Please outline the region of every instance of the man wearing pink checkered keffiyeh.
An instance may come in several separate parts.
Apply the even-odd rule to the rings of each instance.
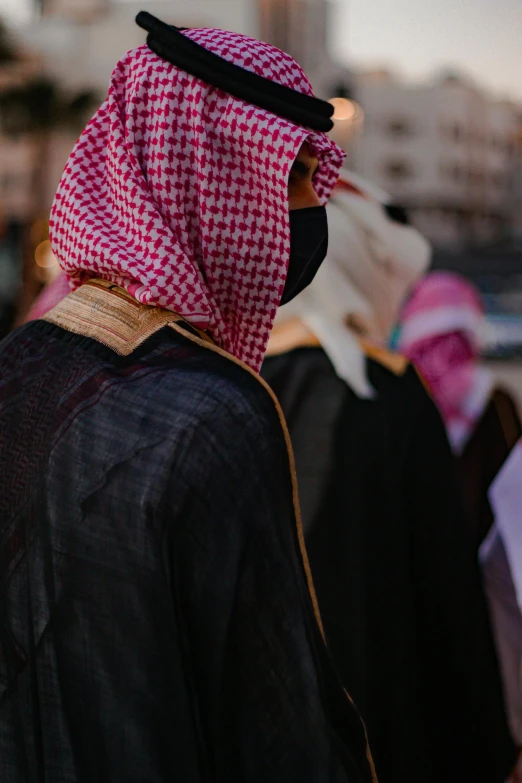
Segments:
[[[52,247],[72,292],[46,314],[12,333],[0,348],[0,778],[8,782],[187,783],[370,783],[375,775],[363,723],[337,678],[327,652],[302,537],[293,460],[283,416],[273,394],[257,375],[278,305],[291,299],[312,280],[326,253],[328,233],[324,205],[337,178],[344,154],[324,135],[331,127],[332,107],[315,98],[305,75],[292,58],[267,44],[220,30],[179,30],[141,13],[137,22],[148,31],[147,45],[127,54],[115,67],[107,99],[78,140],[60,182],[50,221]]]
[[[487,535],[494,518],[487,492],[522,433],[522,426],[514,400],[508,391],[498,386],[489,370],[483,367],[480,357],[485,326],[484,306],[480,293],[471,282],[453,272],[439,272],[430,274],[417,285],[403,312],[401,319],[400,349],[415,365],[425,381],[442,415],[451,445],[457,459],[463,487],[474,522],[475,540],[478,547]]]

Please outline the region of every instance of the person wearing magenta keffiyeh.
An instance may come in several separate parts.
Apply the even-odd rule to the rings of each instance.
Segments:
[[[324,207],[344,156],[323,132],[331,128],[331,106],[315,99],[305,75],[290,57],[266,44],[221,30],[177,30],[141,13],[139,23],[149,31],[148,45],[131,52],[116,66],[107,99],[79,139],[63,174],[51,216],[51,242],[72,290],[55,308],[12,333],[0,346],[0,779],[14,783],[92,782],[277,783],[368,783],[375,777],[364,726],[330,663],[302,539],[292,452],[280,408],[257,374],[279,302],[288,301],[312,279],[326,253],[327,231]]]
[[[491,373],[480,364],[480,351],[485,322],[484,307],[480,293],[470,281],[452,272],[436,272],[429,275],[416,287],[401,316],[400,349],[415,365],[424,379],[443,417],[449,439],[458,462],[459,471],[467,502],[475,523],[475,540],[478,548],[488,533],[494,519],[487,492],[522,433],[522,426],[515,403],[508,391],[497,386]]]

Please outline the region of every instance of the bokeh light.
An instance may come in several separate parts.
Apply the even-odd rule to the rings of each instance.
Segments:
[[[45,240],[38,245],[35,251],[35,261],[38,266],[44,269],[48,269],[58,265],[57,259],[52,250],[50,240]]]
[[[329,101],[334,108],[335,109],[333,117],[333,121],[355,121],[361,113],[361,110],[358,104],[354,101],[344,98],[336,97],[338,98],[333,98]]]

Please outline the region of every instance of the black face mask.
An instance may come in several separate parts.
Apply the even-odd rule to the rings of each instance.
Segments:
[[[321,206],[290,211],[291,252],[286,282],[280,305],[287,304],[306,288],[313,280],[326,256],[328,247],[328,227],[326,211],[326,207]]]

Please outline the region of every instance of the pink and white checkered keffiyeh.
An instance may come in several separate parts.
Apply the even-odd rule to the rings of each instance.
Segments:
[[[140,302],[173,310],[197,327],[208,331],[220,346],[258,371],[285,284],[290,252],[290,235],[287,191],[289,172],[303,142],[308,141],[320,160],[314,187],[325,203],[336,181],[345,154],[325,135],[305,129],[209,85],[166,62],[144,46],[127,54],[114,69],[107,99],[82,134],[68,162],[57,193],[51,216],[51,239],[54,252],[75,287],[92,277],[101,277],[122,286]],[[222,30],[196,29],[184,33],[205,48],[246,69],[306,94],[314,94],[305,74],[292,58],[267,44]]]
[[[493,388],[493,382],[490,373],[479,365],[480,339],[484,321],[484,309],[479,292],[468,280],[450,272],[435,272],[425,277],[416,287],[402,314],[399,350],[411,360],[428,384],[445,422],[449,438],[455,452],[461,454],[490,398]]]

